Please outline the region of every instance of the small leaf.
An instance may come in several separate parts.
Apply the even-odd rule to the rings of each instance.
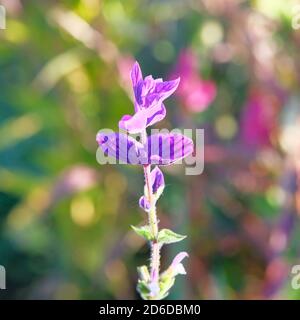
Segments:
[[[153,236],[149,226],[145,226],[139,227],[131,226],[134,231],[139,235],[146,239],[146,240],[150,241],[154,239],[154,236]]]
[[[169,291],[173,286],[175,282],[175,278],[173,277],[164,277],[160,282],[160,291],[161,299],[165,298],[169,293]]]
[[[163,229],[159,232],[158,237],[158,242],[162,244],[168,244],[178,242],[182,240],[187,237],[185,235],[181,235],[174,232],[168,229]]]
[[[142,281],[149,282],[150,280],[150,276],[149,271],[147,266],[143,265],[144,266],[137,267],[139,276]]]
[[[137,290],[140,294],[143,300],[148,300],[149,298],[150,289],[149,289],[148,285],[145,281],[139,280],[137,286]]]

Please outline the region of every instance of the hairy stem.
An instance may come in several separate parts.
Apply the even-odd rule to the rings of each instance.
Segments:
[[[150,265],[151,269],[150,273],[152,286],[156,287],[158,291],[159,285],[159,278],[160,256],[160,246],[157,241],[159,228],[158,230],[158,221],[156,212],[156,208],[154,196],[152,192],[151,171],[151,165],[145,165],[144,170],[145,182],[147,190],[147,195],[150,206],[150,210],[148,214],[148,219],[150,228],[154,238],[151,242],[151,260]],[[147,138],[147,134],[144,130],[141,137],[142,143],[145,143]]]
[[[150,179],[151,167],[150,165],[146,165],[145,167],[144,165],[144,172],[146,185],[147,189],[148,199],[150,206],[150,210],[148,216],[149,223],[152,233],[156,239],[158,235],[158,224],[156,212],[156,208],[153,197],[151,183]]]

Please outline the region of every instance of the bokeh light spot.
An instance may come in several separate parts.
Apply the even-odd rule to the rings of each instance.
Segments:
[[[75,223],[80,226],[84,227],[88,226],[94,221],[95,215],[95,208],[93,203],[91,199],[85,196],[86,197],[82,197],[76,198],[71,202],[71,217],[74,222]]]
[[[215,128],[216,132],[220,138],[225,139],[230,139],[234,137],[237,131],[237,124],[234,118],[230,115],[223,115],[217,119],[215,123]]]
[[[223,37],[223,30],[222,26],[218,23],[214,21],[209,21],[205,23],[204,24],[200,32],[200,37],[204,45],[208,47],[211,47],[222,41]]]
[[[156,42],[156,43],[153,48],[153,54],[156,59],[161,62],[167,62],[171,61],[175,54],[175,50],[173,45],[171,42],[164,40],[163,40]]]

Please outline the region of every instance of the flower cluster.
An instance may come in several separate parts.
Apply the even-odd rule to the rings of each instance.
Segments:
[[[136,61],[132,69],[131,74],[134,96],[134,107],[135,113],[131,115],[124,115],[119,122],[119,128],[126,132],[115,132],[111,133],[99,132],[97,136],[97,141],[104,154],[115,158],[121,163],[143,165],[145,180],[144,194],[139,198],[139,205],[148,215],[149,224],[141,227],[132,227],[135,232],[149,241],[151,249],[151,258],[150,269],[146,266],[138,267],[139,279],[137,288],[143,299],[161,299],[165,297],[173,285],[178,274],[186,274],[181,261],[187,256],[187,252],[182,252],[177,255],[168,269],[160,274],[160,250],[163,245],[183,240],[185,236],[180,235],[168,229],[159,230],[156,212],[156,203],[163,191],[165,186],[163,173],[158,166],[171,164],[191,154],[194,148],[193,141],[189,138],[179,133],[159,133],[147,136],[146,128],[162,120],[166,115],[166,109],[163,102],[168,97],[177,89],[180,79],[165,81],[148,76],[144,79],[139,65]],[[141,140],[137,141],[135,137],[128,134],[140,134]],[[151,170],[152,165],[156,166]]]

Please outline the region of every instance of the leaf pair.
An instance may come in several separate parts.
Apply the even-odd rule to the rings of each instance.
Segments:
[[[150,226],[146,225],[146,226],[139,227],[131,226],[136,233],[144,238],[149,241],[157,240],[158,243],[162,245],[165,244],[169,244],[178,242],[186,238],[186,237],[187,236],[178,234],[168,229],[163,229],[159,231],[157,239],[155,239],[155,238],[151,231]]]

